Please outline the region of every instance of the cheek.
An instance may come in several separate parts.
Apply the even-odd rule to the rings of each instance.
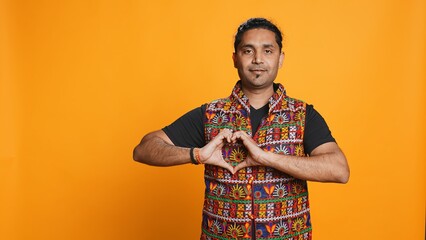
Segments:
[[[276,69],[280,68],[280,64],[281,65],[279,60],[274,59],[274,60],[269,62],[269,67],[270,65],[271,69]]]
[[[244,68],[244,64],[245,65],[243,60],[241,59],[237,59],[239,60],[234,61],[234,67],[239,69]]]

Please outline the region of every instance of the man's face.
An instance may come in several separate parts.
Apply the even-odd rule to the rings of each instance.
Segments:
[[[234,67],[237,68],[239,76],[245,89],[251,90],[267,88],[271,86],[277,75],[278,69],[282,66],[284,55],[280,50],[278,45],[276,42],[274,32],[261,28],[249,30],[243,34],[240,44],[238,46],[236,51],[233,55]]]

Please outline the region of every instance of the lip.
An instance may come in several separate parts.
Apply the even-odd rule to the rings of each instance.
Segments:
[[[249,71],[256,74],[260,74],[266,72],[266,70],[264,69],[249,69]]]
[[[249,69],[249,71],[256,72],[263,72],[267,70],[263,69],[259,69],[255,68],[257,69]]]

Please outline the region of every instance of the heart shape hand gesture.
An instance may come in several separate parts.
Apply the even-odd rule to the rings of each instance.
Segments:
[[[207,145],[200,149],[200,159],[202,163],[207,164],[218,166],[224,168],[228,170],[233,174],[242,169],[246,167],[261,165],[264,161],[266,152],[259,148],[256,143],[246,132],[242,131],[233,132],[228,129],[224,129],[211,141]],[[234,143],[240,140],[248,152],[248,156],[245,160],[234,167],[225,161],[222,154],[222,149],[226,142],[230,143],[232,142]]]

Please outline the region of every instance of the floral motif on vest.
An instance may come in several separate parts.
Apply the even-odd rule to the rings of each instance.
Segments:
[[[228,170],[210,165],[205,165],[205,195],[201,239],[311,239],[311,229],[307,183],[272,168],[259,166],[245,168],[232,175]],[[267,117],[262,120],[257,131],[253,133],[250,122],[250,106],[247,98],[242,91],[240,82],[237,82],[230,97],[213,101],[207,105],[204,120],[206,142],[210,141],[223,129],[227,128],[235,131],[242,130],[248,133],[263,151],[298,156],[305,156],[303,145],[303,137],[305,121],[306,106],[304,102],[286,96],[284,87],[280,84],[273,95],[269,100],[269,112]],[[248,152],[240,142],[225,145],[222,150],[225,161],[234,166],[245,160]]]

